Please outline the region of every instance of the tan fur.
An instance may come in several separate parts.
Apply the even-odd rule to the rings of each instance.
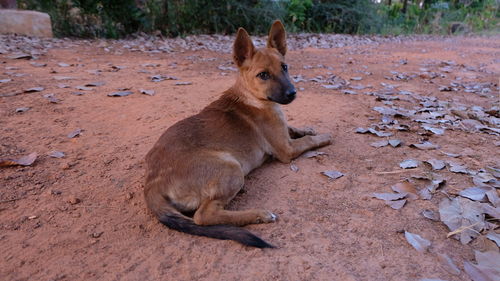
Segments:
[[[230,224],[240,226],[253,223],[273,222],[276,218],[271,212],[260,209],[241,211],[231,211],[223,209],[244,186],[244,177],[254,169],[260,166],[271,156],[284,163],[288,163],[305,151],[330,144],[331,136],[327,134],[316,135],[312,129],[301,130],[288,126],[279,104],[268,99],[270,95],[290,84],[287,72],[283,70],[284,56],[286,52],[285,32],[282,23],[278,21],[272,25],[267,48],[256,51],[245,29],[239,29],[233,51],[233,58],[239,69],[239,75],[234,86],[224,92],[220,98],[206,107],[199,113],[175,124],[166,131],[146,156],[147,168],[145,190],[145,196],[148,206],[159,219],[166,213],[178,215],[188,220],[192,219],[180,213],[194,213],[193,220],[196,225],[207,225]],[[268,71],[273,78],[265,81],[256,76],[263,71]]]

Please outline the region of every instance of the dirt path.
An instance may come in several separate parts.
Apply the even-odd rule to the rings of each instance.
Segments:
[[[431,135],[410,119],[393,117],[400,124],[408,125],[410,131],[399,131],[391,127],[385,130],[404,143],[399,147],[372,147],[370,143],[385,139],[369,134],[356,134],[355,129],[379,123],[381,115],[371,108],[395,105],[409,109],[420,107],[419,103],[399,91],[403,90],[451,104],[482,107],[484,111],[500,105],[498,90],[500,49],[497,38],[452,38],[396,43],[385,43],[329,49],[307,49],[291,51],[288,57],[291,75],[302,75],[304,81],[294,83],[300,90],[298,100],[283,109],[293,126],[313,126],[319,132],[331,132],[335,143],[320,150],[328,154],[312,158],[301,157],[293,162],[298,171],[278,162],[269,163],[249,175],[245,189],[229,207],[235,209],[262,207],[277,212],[281,219],[273,224],[247,226],[250,230],[279,247],[276,251],[246,248],[236,243],[186,235],[172,231],[159,224],[146,210],[142,194],[144,166],[143,158],[163,131],[177,121],[197,112],[234,83],[235,72],[230,69],[230,55],[212,51],[158,52],[136,52],[130,48],[110,49],[103,42],[79,41],[52,48],[36,60],[11,59],[12,51],[0,56],[0,101],[0,158],[22,156],[37,151],[38,157],[33,166],[0,168],[0,280],[419,280],[423,277],[450,280],[470,280],[463,268],[463,260],[474,260],[473,250],[492,249],[492,242],[482,236],[465,245],[445,235],[450,231],[443,223],[424,218],[420,213],[426,208],[437,212],[439,202],[447,196],[438,190],[430,200],[409,200],[403,208],[395,210],[370,195],[374,192],[391,192],[391,186],[415,174],[429,173],[430,167],[421,164],[417,171],[400,169],[399,162],[410,158],[425,160],[432,158],[458,162],[476,171],[487,166],[499,167],[499,136],[490,130],[472,132],[466,128],[448,126],[443,135]],[[472,185],[471,176],[449,172],[449,168],[436,172],[447,180],[442,190],[451,196]],[[433,242],[427,253],[417,252],[405,239],[404,230],[421,236]],[[485,83],[475,94],[457,85],[457,91],[440,91],[438,87],[450,85],[451,81]],[[438,253],[445,253],[460,267],[457,275],[438,259]],[[407,146],[427,139],[441,148],[433,150],[420,150]],[[346,175],[330,181],[319,172],[336,169]],[[119,88],[129,88],[134,94],[123,97],[107,97]],[[149,77],[156,74],[171,75],[180,79],[151,82]],[[99,81],[106,84],[88,89],[75,87]],[[396,93],[379,94],[392,88],[381,83],[398,85]],[[44,87],[42,92],[19,93],[31,87]],[[48,156],[52,151],[65,152],[63,159]],[[82,134],[72,139],[66,135],[80,128]],[[52,104],[46,94],[52,94],[61,101]],[[345,88],[338,90],[324,88],[337,83]],[[140,89],[156,91],[154,96],[139,93]],[[448,157],[441,152],[461,154],[459,158]],[[30,107],[26,112],[15,112],[21,107]],[[343,79],[328,80],[333,74]],[[178,82],[192,82],[188,85],[174,85]],[[342,94],[346,89],[357,94]],[[346,80],[355,88],[345,87]],[[378,92],[379,98],[368,93]]]

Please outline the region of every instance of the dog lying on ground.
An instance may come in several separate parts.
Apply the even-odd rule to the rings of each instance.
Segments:
[[[288,126],[279,104],[288,104],[296,98],[296,91],[290,80],[284,57],[287,51],[285,29],[280,21],[275,21],[271,27],[266,48],[260,49],[255,48],[248,34],[243,28],[239,28],[233,48],[233,59],[239,70],[237,81],[231,88],[225,91],[219,99],[211,103],[199,113],[169,127],[146,156],[146,167],[145,197],[148,207],[164,225],[172,229],[191,234],[220,239],[233,240],[245,245],[261,248],[274,247],[240,226],[249,224],[274,222],[278,217],[267,210],[258,209],[239,211],[224,210],[226,206],[244,186],[244,177],[254,169],[262,165],[270,156],[284,163],[288,163],[306,151],[330,144],[332,137],[328,134],[316,135],[312,129],[299,129]],[[193,217],[186,215],[194,213]]]

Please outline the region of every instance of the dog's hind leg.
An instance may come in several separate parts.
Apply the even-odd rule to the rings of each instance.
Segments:
[[[257,210],[259,209],[240,211],[235,211],[225,210],[223,202],[220,200],[214,200],[206,199],[200,206],[194,215],[194,222],[199,225],[209,225],[228,224],[240,226],[258,223],[267,223],[276,221],[277,216],[270,212],[265,210]]]

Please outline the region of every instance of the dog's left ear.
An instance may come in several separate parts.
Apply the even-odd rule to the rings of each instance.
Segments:
[[[276,20],[273,24],[270,30],[267,45],[268,48],[276,48],[284,57],[285,55],[287,50],[286,41],[286,32],[284,27],[280,20]]]
[[[251,58],[255,52],[255,48],[253,44],[251,39],[246,30],[240,27],[237,32],[236,39],[233,46],[233,59],[239,68],[243,65],[244,61]]]

